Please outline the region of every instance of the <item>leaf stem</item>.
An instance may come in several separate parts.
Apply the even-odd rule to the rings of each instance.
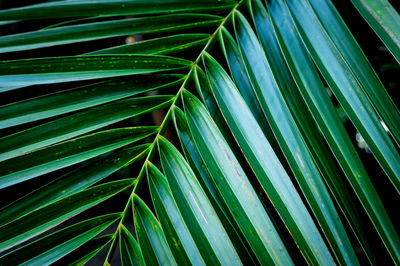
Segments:
[[[117,237],[121,228],[127,217],[128,210],[132,206],[133,202],[133,197],[138,187],[141,182],[142,178],[145,174],[146,165],[152,158],[154,154],[155,149],[157,140],[164,132],[169,123],[170,119],[169,119],[172,114],[172,111],[190,79],[193,72],[204,53],[213,45],[215,41],[215,37],[219,32],[222,28],[232,16],[235,10],[239,8],[246,0],[240,0],[232,9],[214,32],[194,62],[181,86],[175,96],[165,116],[153,141],[148,148],[148,153],[137,178],[136,183],[133,189],[125,207],[123,211],[117,228],[112,237],[112,242],[109,251],[103,265],[110,265],[110,261],[112,257],[116,247],[117,241]]]

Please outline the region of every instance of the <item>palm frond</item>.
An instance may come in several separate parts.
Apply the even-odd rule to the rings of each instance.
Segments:
[[[0,188],[6,197],[0,208],[0,264],[84,264],[94,259],[124,265],[217,265],[266,264],[357,265],[366,261],[373,263],[400,263],[400,240],[387,202],[378,183],[387,178],[390,192],[398,205],[400,186],[400,116],[397,105],[369,61],[371,57],[361,49],[356,39],[331,0],[239,0],[162,1],[158,0],[73,0],[48,2],[0,10],[0,27],[6,29],[0,40],[0,91],[3,104],[0,108]],[[386,0],[372,1],[351,1],[399,62],[399,15]],[[365,140],[374,157],[367,160],[355,148],[351,134],[356,129]],[[367,163],[374,159],[383,176],[376,178]],[[124,43],[125,36],[132,36],[134,43]]]

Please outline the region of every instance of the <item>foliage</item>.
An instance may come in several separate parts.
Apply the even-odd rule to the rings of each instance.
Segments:
[[[83,264],[105,251],[104,264],[110,264],[115,253],[119,253],[122,265],[191,264],[197,265],[276,264],[287,265],[304,262],[314,265],[357,265],[361,256],[354,248],[359,246],[369,263],[380,263],[383,255],[375,248],[376,238],[392,261],[400,265],[400,238],[354,144],[345,120],[361,134],[385,174],[398,198],[400,190],[400,114],[381,81],[333,4],[330,0],[200,0],[192,1],[170,0],[73,0],[48,2],[0,11],[0,28],[32,20],[42,22],[47,26],[36,30],[6,34],[0,37],[0,55],[7,60],[0,61],[0,92],[6,99],[10,95],[17,98],[0,107],[0,189],[7,195],[14,191],[29,191],[0,208],[0,264]],[[354,5],[400,63],[400,17],[387,0],[371,1],[351,0]],[[109,39],[111,44],[126,35],[145,36],[146,40],[132,44],[96,46],[96,42]],[[151,127],[148,114],[159,114],[165,112],[160,124]],[[125,206],[113,204],[112,210],[102,207],[108,201],[122,196]],[[81,53],[78,46],[87,42],[94,44]],[[366,221],[372,225],[372,232],[365,226]],[[328,86],[334,96],[327,94]]]

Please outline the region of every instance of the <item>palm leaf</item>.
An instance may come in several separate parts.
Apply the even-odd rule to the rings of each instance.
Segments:
[[[377,115],[367,97],[363,92],[355,76],[346,63],[345,59],[340,54],[334,44],[328,37],[320,25],[313,22],[316,16],[312,11],[311,5],[305,1],[288,1],[294,20],[301,28],[299,32],[309,48],[314,60],[341,104],[351,120],[364,137],[377,159],[380,163],[396,189],[400,192],[400,164],[399,155],[390,139],[383,128]],[[300,26],[299,20],[303,21]]]
[[[143,265],[144,263],[143,256],[141,252],[140,248],[137,242],[133,236],[131,234],[128,229],[127,229],[122,225],[119,238],[120,238],[120,243],[121,259],[122,265]]]
[[[138,236],[138,241],[140,245],[145,263],[149,265],[176,265],[174,258],[170,249],[167,243],[162,229],[159,223],[152,212],[138,196],[135,196],[133,200],[134,200],[134,206],[135,228],[136,232]]]
[[[16,250],[0,258],[0,262],[3,264],[38,264],[51,263],[58,260],[68,254],[81,245],[89,240],[102,231],[119,218],[120,214],[111,214],[93,218],[83,222],[81,222],[56,232]]]
[[[6,31],[0,37],[0,91],[2,103],[0,107],[0,188],[5,197],[0,209],[0,264],[85,264],[92,260],[111,264],[115,252],[119,253],[121,265],[209,265],[271,264],[288,265],[306,263],[311,265],[360,264],[367,258],[373,264],[400,264],[400,242],[390,206],[398,204],[400,183],[400,156],[397,148],[400,141],[399,111],[387,88],[387,82],[369,63],[375,60],[370,51],[361,50],[353,28],[346,25],[340,11],[340,1],[292,0],[263,1],[257,0],[201,0],[195,1],[161,0],[74,0],[70,1],[52,1],[0,10],[0,27]],[[399,15],[387,1],[351,1],[399,62],[398,28]],[[362,135],[377,161],[376,166],[386,176],[377,178],[368,163],[373,159],[355,149],[350,133],[353,127]],[[393,186],[379,184],[383,178],[390,180]],[[126,36],[132,36],[134,43],[122,42]],[[326,83],[336,98],[328,96]],[[364,227],[365,222],[372,225],[370,230]],[[382,194],[389,193],[390,202]]]
[[[398,62],[400,62],[400,42],[399,44],[400,36],[400,17],[393,6],[386,0],[370,1],[366,1],[352,0],[353,5],[354,5],[363,17],[382,40],[386,46],[393,55]]]

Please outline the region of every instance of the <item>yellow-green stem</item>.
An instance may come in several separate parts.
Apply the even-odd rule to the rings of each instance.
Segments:
[[[211,47],[215,40],[215,36],[218,34],[221,29],[225,24],[231,17],[236,9],[242,5],[246,0],[241,0],[234,6],[227,16],[223,19],[221,23],[212,35],[194,62],[181,86],[175,96],[165,116],[153,141],[149,147],[148,153],[137,178],[136,183],[130,195],[126,205],[123,211],[117,228],[112,237],[112,242],[109,251],[103,265],[110,265],[109,261],[113,255],[116,245],[116,241],[119,231],[127,216],[128,211],[131,206],[133,197],[145,173],[146,166],[148,161],[150,161],[153,155],[157,140],[163,133],[169,123],[169,118],[176,103],[185,88],[186,85],[190,80],[192,74],[203,54],[206,51]]]

